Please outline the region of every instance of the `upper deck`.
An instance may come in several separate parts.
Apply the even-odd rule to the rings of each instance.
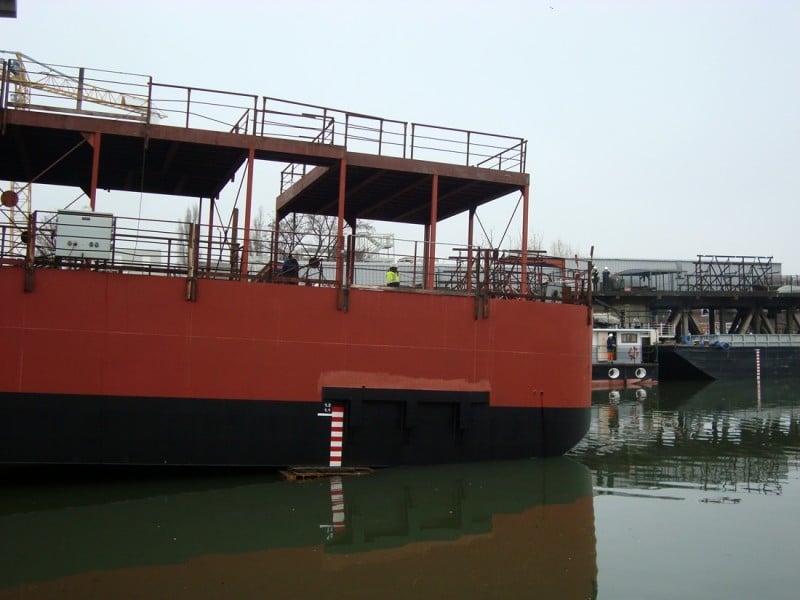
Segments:
[[[74,67],[44,65],[22,54],[4,52],[0,109],[0,180],[74,186],[91,196],[94,188],[215,199],[253,154],[254,160],[273,161],[289,164],[282,174],[276,208],[281,216],[291,212],[336,216],[341,174],[346,178],[347,219],[359,218],[406,223],[427,223],[430,211],[430,180],[438,174],[438,221],[524,188],[530,180],[525,172],[526,141],[521,138],[402,121],[260,95],[184,86],[153,81],[152,77]]]
[[[527,142],[523,138],[403,121],[260,95],[162,83],[148,76],[40,63],[22,54],[4,52],[0,85],[0,178],[23,190],[32,183],[77,187],[88,197],[94,211],[97,189],[212,200],[206,220],[198,224],[167,224],[114,214],[109,253],[64,253],[56,215],[20,206],[0,241],[0,265],[25,260],[28,267],[74,265],[75,257],[93,257],[95,268],[119,272],[212,277],[250,281],[274,281],[281,261],[290,251],[307,264],[304,274],[316,284],[357,285],[366,280],[379,285],[388,263],[411,265],[405,279],[413,289],[473,292],[479,288],[502,297],[582,298],[587,288],[583,265],[567,270],[564,259],[549,259],[527,248],[528,175],[525,171]],[[516,192],[522,207],[522,248],[501,252],[474,243],[472,221],[479,206]],[[405,253],[370,255],[358,246],[356,223],[361,219],[425,226],[423,241],[407,240]],[[251,217],[253,166],[259,160],[286,164],[276,185],[275,230],[257,230]],[[290,213],[330,217],[334,226],[319,234],[314,244],[301,243],[280,220]],[[235,193],[243,189],[244,225],[238,223],[238,207],[231,226],[214,222],[213,202],[238,177]],[[469,229],[455,247],[436,242],[436,223],[460,213],[469,213]],[[106,236],[105,230],[72,227],[71,232],[81,231],[70,247],[94,243],[94,235]]]

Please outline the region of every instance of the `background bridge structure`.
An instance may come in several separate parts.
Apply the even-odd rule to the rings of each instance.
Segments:
[[[732,334],[755,333],[800,333],[800,281],[781,275],[771,257],[748,256],[699,255],[689,271],[641,268],[624,270],[606,277],[606,282],[600,281],[593,295],[597,311],[610,313],[625,326],[664,326],[663,330],[674,336],[728,333]]]

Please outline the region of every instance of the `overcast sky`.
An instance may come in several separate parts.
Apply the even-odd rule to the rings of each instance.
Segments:
[[[517,136],[528,140],[527,171],[531,173],[532,227],[547,249],[557,239],[586,255],[592,245],[598,257],[695,259],[698,254],[775,257],[787,275],[800,273],[800,2],[789,0],[646,1],[542,0],[269,1],[265,0],[190,1],[18,0],[17,19],[0,19],[1,49],[20,51],[46,63],[92,67],[151,75],[159,82],[254,93],[403,120]],[[514,204],[480,215],[484,224],[500,236]],[[279,184],[276,179],[258,200],[272,210]]]

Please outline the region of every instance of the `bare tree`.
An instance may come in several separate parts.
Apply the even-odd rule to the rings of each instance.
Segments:
[[[536,251],[543,251],[545,243],[543,235],[533,230],[529,230],[529,234],[527,242],[527,247],[529,252]],[[517,235],[512,241],[511,248],[517,249],[521,249],[522,245],[521,240],[521,236]]]
[[[552,242],[550,246],[550,252],[552,256],[564,258],[570,258],[576,256],[576,251],[572,245],[564,241],[559,238]]]
[[[540,233],[529,229],[529,234],[527,243],[527,247],[529,251],[542,251],[544,248],[544,236]],[[519,244],[518,248],[521,248],[521,244]]]
[[[336,218],[320,215],[308,215],[297,213],[292,213],[280,222],[277,241],[277,254],[281,256],[293,253],[310,257],[329,258],[335,256],[336,236]],[[278,229],[274,216],[267,222],[260,208],[251,228],[259,230],[259,236],[254,233],[253,238],[258,240],[259,247],[271,245],[273,237]]]
[[[498,236],[493,229],[485,230],[481,227],[480,231],[477,238],[477,245],[484,248],[495,248],[495,241]]]
[[[294,238],[297,247],[301,248],[301,253],[310,257],[323,258],[331,258],[335,256],[336,249],[337,221],[335,217],[320,215],[300,215],[301,219],[294,230]]]
[[[262,257],[268,255],[270,251],[274,227],[274,223],[268,220],[265,214],[262,206],[259,206],[251,225],[249,253],[257,257]]]
[[[337,217],[294,213],[288,216],[282,221],[278,237],[278,253],[281,257],[291,252],[308,258],[331,259],[336,256],[337,244]],[[374,225],[367,221],[358,221],[356,226],[357,238],[356,255],[364,259],[376,251],[375,232]],[[276,228],[274,218],[267,224],[269,239]],[[256,227],[255,220],[252,227]]]

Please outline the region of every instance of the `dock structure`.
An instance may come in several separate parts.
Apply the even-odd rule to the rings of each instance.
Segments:
[[[706,256],[701,254],[694,263],[692,272],[639,269],[629,269],[608,276],[592,294],[596,311],[612,314],[626,326],[664,324],[669,333],[676,336],[708,334],[759,334],[800,333],[800,286],[784,284],[787,279],[774,271],[772,257]]]
[[[374,469],[367,467],[344,467],[314,466],[293,466],[279,471],[287,481],[304,481],[316,479],[346,476],[356,476],[372,474]]]

